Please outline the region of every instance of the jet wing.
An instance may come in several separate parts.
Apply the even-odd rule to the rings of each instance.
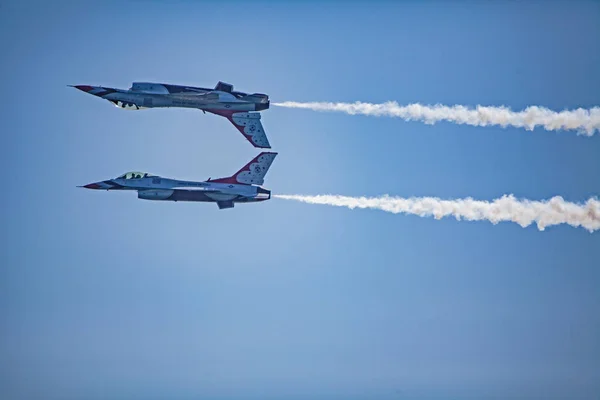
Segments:
[[[219,95],[218,93],[210,92],[206,93],[199,93],[194,95],[195,100],[202,100],[207,102],[217,102],[220,100]]]
[[[212,92],[201,91],[200,89],[191,88],[187,88],[186,92],[179,94],[179,96],[188,97],[192,97],[196,101],[202,101],[208,103],[220,102],[220,97],[218,93]]]
[[[203,202],[210,202],[223,203],[224,207],[219,208],[228,208],[233,207],[233,200],[240,196],[236,194],[229,194],[222,191],[212,189],[208,190],[177,189],[165,190],[169,194],[161,199],[176,201]],[[149,196],[145,196],[145,198],[150,198]]]
[[[257,112],[240,112],[225,110],[205,110],[208,112],[226,117],[254,147],[261,148],[271,148],[271,146],[264,131],[263,127],[260,121],[261,117],[261,114]]]
[[[217,193],[221,192],[221,190],[216,188],[204,187],[196,187],[180,186],[177,186],[173,187],[173,191],[174,190],[192,192],[198,192],[213,193]]]
[[[199,89],[190,88],[189,90],[181,95],[191,97],[196,101],[206,102],[207,104],[216,103],[240,103],[243,102],[230,93],[223,92],[219,93],[215,92],[203,92]]]

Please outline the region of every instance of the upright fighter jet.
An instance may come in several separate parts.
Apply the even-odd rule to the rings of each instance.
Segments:
[[[83,85],[71,86],[85,92],[107,100],[119,107],[125,109],[136,110],[159,107],[172,107],[195,108],[225,117],[239,130],[254,147],[267,148],[271,147],[262,126],[260,113],[248,111],[260,111],[268,109],[270,104],[268,95],[259,93],[249,94],[233,90],[233,85],[221,82],[216,85],[214,89],[156,83],[134,82],[129,90]]]
[[[264,178],[277,153],[263,152],[251,161],[236,173],[230,177],[215,179],[209,179],[201,182],[176,180],[139,172],[130,172],[113,179],[92,183],[81,187],[89,189],[116,190],[128,190],[137,191],[139,199],[171,201],[210,202],[217,203],[219,209],[233,208],[235,203],[246,203],[263,201],[271,199],[271,191],[263,188]]]

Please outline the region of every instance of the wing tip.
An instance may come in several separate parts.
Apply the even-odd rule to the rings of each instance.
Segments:
[[[241,133],[246,137],[246,138],[255,148],[266,149],[271,149],[271,146],[269,141],[267,139],[266,144],[261,144],[257,143],[254,141],[252,136],[248,135],[244,132]]]
[[[266,151],[262,151],[257,157],[257,158],[263,156],[271,156],[275,157],[278,153],[276,152]]]

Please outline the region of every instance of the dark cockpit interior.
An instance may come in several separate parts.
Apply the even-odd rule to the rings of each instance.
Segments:
[[[155,176],[150,174],[141,172],[128,172],[116,178],[117,179],[140,179]]]

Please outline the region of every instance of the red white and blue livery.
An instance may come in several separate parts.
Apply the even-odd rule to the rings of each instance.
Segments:
[[[268,109],[270,105],[269,95],[258,93],[249,94],[233,90],[233,85],[221,82],[216,85],[214,89],[156,83],[134,82],[129,90],[108,88],[99,86],[78,85],[73,87],[111,102],[119,108],[134,110],[149,108],[179,107],[200,109],[227,118],[244,136],[256,148],[267,148],[271,147],[260,121],[262,115],[258,112]]]
[[[124,190],[137,191],[139,199],[169,201],[212,202],[216,203],[220,209],[233,208],[236,203],[247,203],[264,201],[271,199],[271,191],[263,188],[264,178],[277,153],[263,152],[251,161],[236,173],[230,177],[215,179],[210,179],[200,182],[171,179],[140,172],[130,172],[113,179],[92,183],[81,187],[89,189],[112,190]]]

